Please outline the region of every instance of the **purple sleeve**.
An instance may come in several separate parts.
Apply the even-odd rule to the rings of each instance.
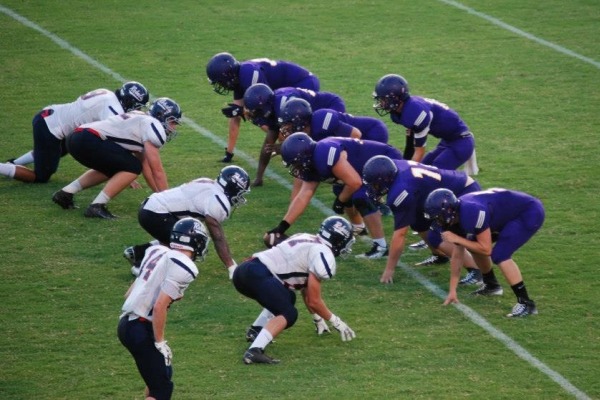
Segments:
[[[317,142],[313,156],[313,164],[320,177],[324,180],[333,177],[332,169],[339,159],[340,158],[341,148],[339,144],[328,140]]]
[[[315,141],[319,141],[327,137],[335,136],[338,137],[350,137],[351,132],[353,127],[341,121],[340,116],[338,112],[330,109],[322,109],[314,112],[312,116],[311,125],[311,136]]]

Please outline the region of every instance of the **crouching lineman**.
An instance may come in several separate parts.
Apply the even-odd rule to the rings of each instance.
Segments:
[[[306,307],[312,313],[318,335],[330,330],[325,320],[330,322],[340,333],[343,341],[355,339],[355,333],[347,324],[329,310],[321,296],[321,281],[332,278],[336,271],[335,257],[351,252],[351,247],[355,240],[352,233],[352,225],[342,217],[333,216],[325,219],[316,235],[304,233],[296,234],[268,250],[257,253],[237,267],[233,275],[233,283],[238,292],[257,301],[264,309],[255,324],[262,320],[265,326],[253,326],[258,333],[243,357],[244,364],[262,363],[275,364],[280,361],[264,354],[264,349],[280,332],[294,325],[299,315],[295,305],[296,296],[294,290],[300,290]]]
[[[192,218],[183,218],[173,226],[169,246],[157,245],[149,247],[142,262],[139,276],[127,291],[118,328],[118,337],[122,344],[129,350],[146,385],[145,397],[156,399],[170,399],[173,391],[172,372],[172,352],[164,336],[168,309],[173,302],[182,298],[185,290],[192,283],[199,273],[194,261],[198,258],[203,261],[210,240],[205,227],[199,220]]]

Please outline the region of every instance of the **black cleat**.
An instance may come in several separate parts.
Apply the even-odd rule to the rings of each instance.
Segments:
[[[220,161],[224,163],[228,163],[232,162],[232,159],[234,155],[234,153],[231,153],[226,150],[228,149],[225,149],[225,157]]]
[[[478,289],[471,293],[471,295],[478,296],[499,296],[503,295],[503,288],[499,285],[495,285],[493,286],[484,284]]]
[[[90,218],[114,219],[118,218],[107,210],[106,204],[95,203],[88,206],[84,213],[84,216]]]
[[[60,206],[64,209],[73,209],[78,208],[74,203],[74,194],[66,192],[62,190],[58,190],[60,191],[55,192],[52,197],[52,201]]]
[[[254,341],[259,334],[263,327],[259,326],[251,326],[247,329],[245,338],[247,342],[254,342]]]
[[[245,353],[243,357],[243,362],[248,365],[251,364],[257,364],[261,363],[266,364],[276,364],[280,362],[280,360],[271,358],[265,354],[263,349],[257,348],[249,348]]]

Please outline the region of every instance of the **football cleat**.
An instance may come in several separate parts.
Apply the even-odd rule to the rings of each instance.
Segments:
[[[225,163],[229,163],[232,162],[232,159],[234,155],[234,153],[231,153],[226,150],[228,149],[225,149],[225,155],[221,161],[221,162]]]
[[[449,262],[449,258],[444,256],[433,255],[428,258],[420,262],[415,264],[415,266],[427,266],[444,264],[448,262]]]
[[[264,349],[256,348],[251,348],[247,350],[244,354],[243,358],[243,362],[248,365],[251,364],[260,364],[258,363],[267,364],[276,364],[281,361],[268,356],[264,353]]]
[[[481,271],[477,269],[473,269],[468,272],[466,276],[459,281],[459,285],[482,285],[483,283]]]
[[[423,240],[419,240],[421,241],[412,244],[408,246],[410,250],[415,250],[415,251],[423,249],[425,249],[428,247],[427,243]]]
[[[84,216],[90,218],[114,219],[118,218],[114,215],[107,209],[106,204],[97,203],[93,203],[88,206],[84,213]]]
[[[60,191],[55,192],[52,197],[52,201],[60,206],[64,209],[73,209],[77,208],[74,203],[74,195],[71,193],[66,192],[62,190],[58,190]]]
[[[534,302],[529,300],[522,303],[517,303],[509,314],[507,314],[507,317],[512,318],[521,317],[525,317],[529,315],[537,315],[538,313],[536,306]]]
[[[378,243],[373,243],[373,244],[372,248],[368,251],[362,254],[359,254],[355,256],[356,258],[369,259],[378,259],[387,258],[388,254],[388,249],[387,247],[383,247],[377,244]]]
[[[248,328],[246,332],[245,337],[247,342],[254,342],[254,341],[259,334],[263,327],[259,326],[255,326],[253,325]]]
[[[123,257],[129,262],[131,266],[133,266],[137,263],[136,262],[134,247],[132,246],[126,248],[123,253]]]
[[[499,296],[503,295],[503,288],[499,285],[495,285],[493,286],[484,284],[478,289],[472,292],[471,295],[476,296]]]

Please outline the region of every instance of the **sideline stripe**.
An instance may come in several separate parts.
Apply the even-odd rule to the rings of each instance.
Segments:
[[[479,12],[474,9],[452,0],[438,0],[438,1],[462,10],[488,21],[495,25],[540,44],[548,47],[558,52],[578,59],[594,66],[600,69],[600,62],[588,57],[579,54],[566,48],[549,41],[547,41],[534,35],[519,29],[498,19],[481,12]]]
[[[484,329],[518,356],[529,363],[558,384],[565,390],[579,399],[591,399],[585,393],[573,385],[559,373],[553,370],[531,354],[512,339],[497,329],[472,309],[462,304],[453,305],[474,323]],[[50,39],[61,47],[121,82],[127,81],[126,79],[57,36],[0,4],[0,11],[27,26],[39,32]],[[445,299],[447,293],[408,265],[399,262],[399,267],[408,275],[412,277],[439,298]],[[226,142],[208,130],[189,118],[183,117],[182,120],[196,131],[220,146],[225,146]],[[286,188],[291,189],[291,185],[277,173],[267,170],[265,174]],[[314,199],[310,203],[328,216],[333,212],[319,200]],[[242,151],[237,153],[247,162],[256,168],[257,163],[254,159]]]

